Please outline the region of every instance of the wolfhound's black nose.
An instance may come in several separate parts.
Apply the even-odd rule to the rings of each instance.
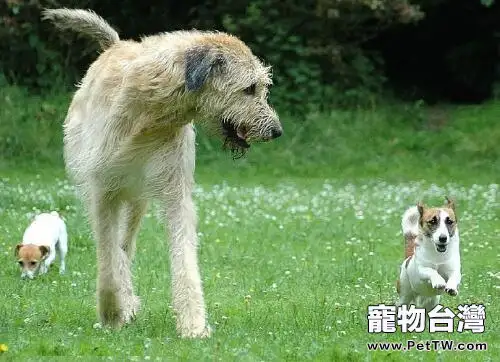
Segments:
[[[271,134],[272,139],[273,139],[277,138],[281,136],[283,132],[281,128],[273,128]]]
[[[447,239],[447,236],[445,235],[440,235],[439,238],[439,242],[442,243],[446,243]]]

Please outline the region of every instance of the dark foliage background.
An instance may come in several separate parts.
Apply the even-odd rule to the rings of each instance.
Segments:
[[[422,99],[428,102],[447,100],[465,102],[478,102],[491,97],[498,75],[499,55],[500,7],[491,0],[266,0],[142,1],[53,0],[0,0],[0,71],[7,82],[26,86],[34,91],[66,87],[78,81],[89,64],[96,56],[96,47],[70,33],[60,34],[49,24],[40,22],[40,10],[45,7],[73,7],[93,9],[118,29],[121,37],[138,39],[141,35],[184,28],[216,29],[237,34],[267,63],[273,65],[275,88],[272,93],[274,103],[300,113],[327,108],[371,105],[382,94],[391,91],[408,99]]]

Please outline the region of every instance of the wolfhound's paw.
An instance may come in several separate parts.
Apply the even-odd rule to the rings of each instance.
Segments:
[[[208,324],[201,327],[183,328],[179,326],[178,328],[181,338],[209,338],[212,333],[212,329]]]
[[[131,322],[136,318],[136,314],[137,314],[140,308],[140,299],[138,296],[132,295],[133,296],[128,296],[125,298],[125,302],[123,307],[121,320],[122,319],[122,324],[127,324]]]
[[[122,323],[122,315],[120,305],[120,301],[117,293],[111,290],[99,290],[98,293],[97,307],[100,324],[104,327],[108,327],[117,328],[121,327]]]
[[[100,290],[98,297],[98,308],[99,318],[102,325],[107,327],[118,328],[133,321],[140,308],[140,298],[134,295],[120,295],[111,291]]]

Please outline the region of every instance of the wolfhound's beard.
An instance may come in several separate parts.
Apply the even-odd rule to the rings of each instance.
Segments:
[[[238,159],[243,157],[246,153],[250,145],[246,140],[238,135],[238,132],[235,126],[232,122],[228,120],[224,120],[222,123],[222,133],[224,137],[223,148],[225,150],[230,150],[232,155],[233,159]]]
[[[232,157],[234,160],[242,158],[246,153],[248,149],[242,148],[234,143],[233,142],[230,138],[226,137],[223,144],[223,149],[225,150],[229,150],[231,153]]]

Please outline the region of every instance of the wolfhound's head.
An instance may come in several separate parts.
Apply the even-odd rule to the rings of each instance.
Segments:
[[[186,72],[186,80],[185,87],[187,92],[197,92],[197,110],[202,118],[208,121],[209,128],[217,132],[224,139],[224,147],[230,149],[235,157],[242,156],[252,143],[272,140],[281,136],[283,129],[276,113],[267,102],[269,87],[272,83],[269,67],[264,66],[261,62],[242,41],[230,35],[222,33],[204,33],[199,39],[194,46],[186,50],[185,56]]]

